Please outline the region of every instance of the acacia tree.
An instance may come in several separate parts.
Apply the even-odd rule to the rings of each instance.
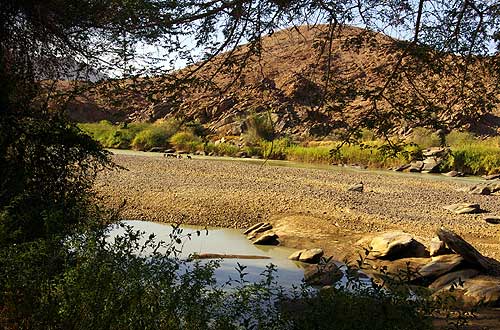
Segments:
[[[346,0],[266,1],[232,0],[217,1],[183,0],[67,0],[27,1],[5,0],[0,2],[0,270],[0,323],[11,308],[25,308],[19,314],[13,313],[15,324],[38,316],[30,313],[40,301],[39,290],[50,285],[61,272],[63,261],[72,263],[71,257],[59,257],[61,238],[88,221],[92,214],[92,182],[98,170],[110,165],[108,156],[100,147],[57,112],[49,111],[60,78],[76,77],[65,91],[73,95],[84,89],[99,91],[99,85],[77,81],[97,73],[126,78],[130,80],[113,79],[103,85],[107,93],[123,93],[135,88],[152,96],[159,90],[170,89],[174,91],[188,84],[197,84],[206,88],[226,88],[209,83],[211,79],[197,75],[223,53],[215,71],[234,70],[237,75],[253,55],[258,59],[262,52],[262,38],[284,27],[323,24],[323,38],[319,45],[319,56],[330,58],[333,43],[347,23],[368,28],[367,32],[347,41],[345,46],[354,49],[363,43],[375,40],[374,32],[384,32],[402,39],[390,45],[395,55],[383,85],[365,89],[356,95],[350,94],[351,86],[335,79],[331,65],[324,70],[322,108],[344,114],[350,101],[361,98],[369,104],[360,120],[346,123],[346,139],[364,126],[376,128],[383,134],[399,120],[426,120],[426,114],[453,107],[459,100],[468,99],[469,111],[487,110],[495,104],[498,91],[500,14],[498,1],[445,0]],[[459,76],[454,82],[454,99],[429,99],[426,93],[434,88],[435,81],[426,85],[429,74]],[[477,72],[490,73],[493,81],[481,81]],[[403,81],[412,82],[403,93],[397,92]],[[409,113],[405,109],[418,106],[426,111]],[[190,65],[180,72],[172,72],[180,63]],[[49,244],[31,244],[40,240]]]

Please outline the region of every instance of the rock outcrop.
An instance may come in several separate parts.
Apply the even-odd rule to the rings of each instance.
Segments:
[[[457,214],[465,214],[476,213],[480,212],[480,206],[479,204],[467,203],[457,203],[455,204],[449,205],[444,207],[444,209]]]
[[[447,229],[442,228],[437,231],[437,237],[433,238],[428,247],[429,253],[433,257],[411,257],[405,256],[401,252],[410,247],[416,239],[412,235],[402,232],[396,232],[382,233],[371,238],[359,240],[368,246],[364,248],[369,251],[367,261],[370,266],[367,270],[377,283],[385,285],[387,278],[394,278],[421,285],[425,285],[434,292],[434,295],[452,295],[466,305],[475,305],[479,304],[496,305],[500,304],[500,263],[483,255],[457,234]],[[393,256],[390,260],[386,256]]]

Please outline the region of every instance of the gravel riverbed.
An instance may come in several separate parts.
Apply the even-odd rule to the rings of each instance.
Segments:
[[[452,179],[437,175],[395,173],[388,171],[355,170],[347,168],[308,168],[277,166],[272,162],[225,160],[214,158],[173,159],[149,154],[116,153],[112,160],[127,169],[102,173],[97,180],[96,187],[106,204],[116,206],[126,200],[122,218],[164,222],[235,228],[244,228],[261,221],[269,221],[279,224],[282,231],[289,232],[285,245],[298,248],[319,245],[338,256],[340,250],[348,247],[363,234],[399,228],[429,241],[437,228],[444,226],[460,234],[486,255],[500,260],[500,225],[487,224],[484,220],[485,214],[500,215],[500,196],[471,195],[458,190],[474,183],[471,179]],[[477,203],[489,213],[469,215],[454,215],[442,207],[457,202]],[[358,182],[364,182],[364,192],[348,192],[347,187]]]

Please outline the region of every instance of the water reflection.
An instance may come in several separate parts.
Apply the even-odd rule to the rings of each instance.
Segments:
[[[195,253],[210,253],[266,256],[271,259],[223,259],[215,273],[215,277],[220,284],[224,283],[230,278],[239,280],[239,274],[237,270],[238,264],[246,266],[245,271],[246,275],[245,279],[251,282],[256,282],[263,278],[259,275],[267,268],[265,267],[271,263],[277,266],[278,283],[282,286],[288,287],[301,284],[303,277],[303,270],[304,264],[288,260],[288,256],[295,250],[277,246],[262,246],[254,245],[242,234],[240,230],[220,228],[210,228],[206,230],[200,227],[185,225],[181,227],[183,235],[191,234],[191,239],[184,239],[182,245],[181,259]],[[153,232],[158,240],[169,242],[173,229],[172,225],[153,222],[128,220],[123,223],[146,233],[143,242]],[[111,237],[125,233],[125,229],[116,226],[111,233]]]

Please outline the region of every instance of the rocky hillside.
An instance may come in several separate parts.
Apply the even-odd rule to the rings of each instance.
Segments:
[[[343,27],[330,45],[326,40],[326,26],[302,27],[280,31],[263,39],[261,56],[246,56],[249,46],[239,47],[230,58],[227,54],[219,55],[214,61],[193,73],[194,65],[175,73],[175,78],[189,76],[195,79],[172,90],[173,77],[166,76],[136,81],[119,81],[101,83],[70,102],[67,107],[69,116],[76,121],[85,122],[107,119],[113,121],[153,121],[174,116],[190,121],[198,121],[218,136],[239,135],[246,130],[247,117],[255,113],[270,114],[276,132],[297,135],[327,136],[342,128],[360,125],[369,126],[376,122],[395,123],[394,132],[404,132],[413,126],[432,125],[450,129],[467,127],[488,134],[498,134],[500,125],[498,108],[488,106],[498,95],[498,88],[483,60],[474,59],[469,61],[470,66],[463,84],[460,74],[464,59],[413,49],[408,50],[406,44],[383,35],[352,27]],[[396,67],[405,69],[403,74],[393,74]],[[398,61],[403,51],[407,55],[403,61]],[[433,59],[437,66],[428,65],[428,59]]]

